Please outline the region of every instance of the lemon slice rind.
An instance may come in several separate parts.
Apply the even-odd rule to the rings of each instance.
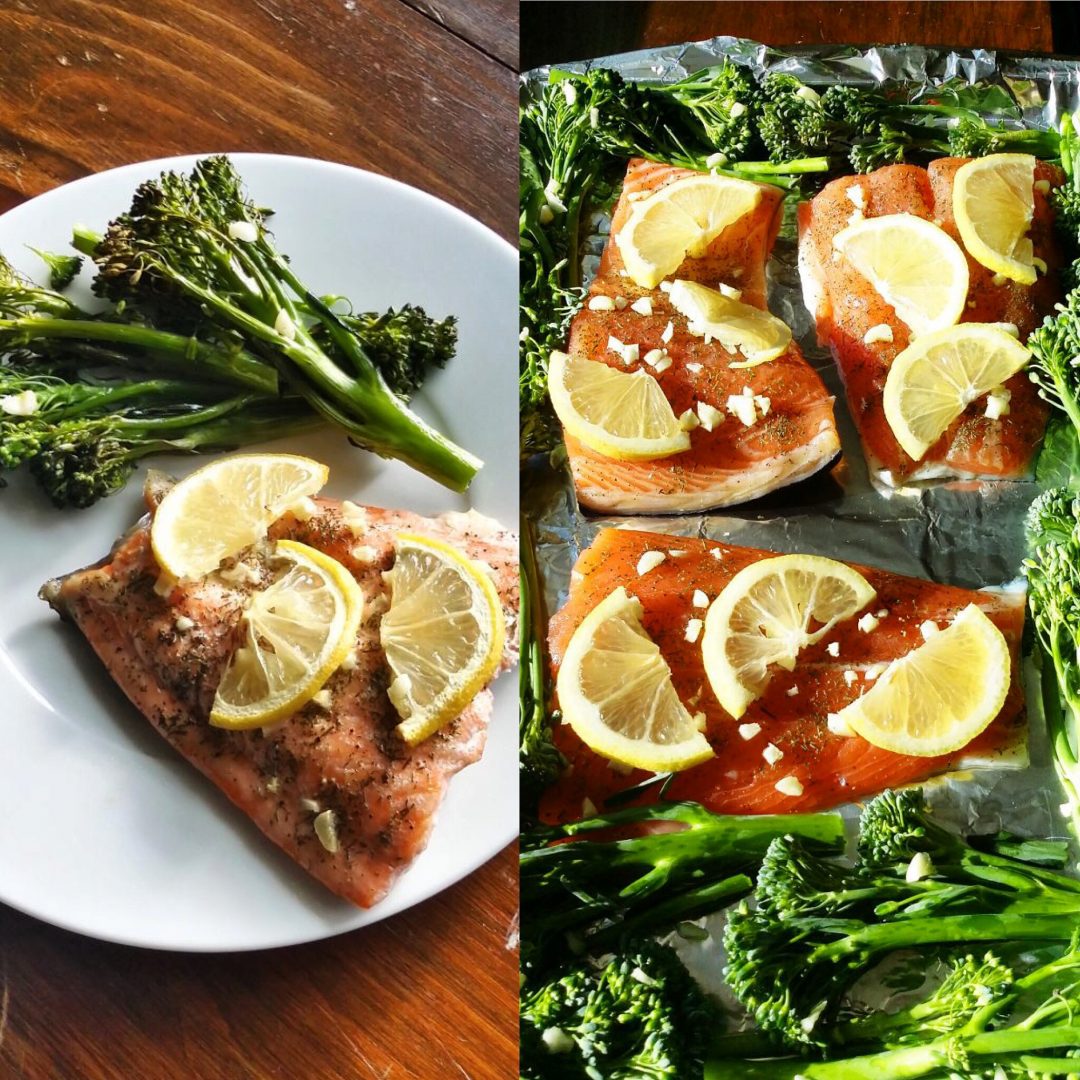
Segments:
[[[288,560],[286,571],[269,587],[252,594],[245,613],[245,641],[233,655],[219,685],[210,714],[211,725],[238,731],[265,726],[292,715],[316,695],[355,645],[364,605],[362,592],[347,568],[326,554],[296,541],[278,540],[275,554]]]
[[[572,357],[553,351],[549,363],[549,392],[554,410],[566,431],[595,452],[615,460],[653,460],[684,452],[690,448],[690,436],[681,426],[658,381],[642,367],[633,373],[616,370],[601,362]]]
[[[701,648],[707,677],[720,705],[736,720],[768,687],[774,666],[793,671],[800,649],[819,641],[839,623],[855,614],[875,598],[875,590],[859,572],[841,562],[822,557],[793,554],[757,560],[736,573],[712,603],[706,616]]]
[[[563,718],[595,753],[624,766],[655,772],[682,771],[711,758],[714,754],[700,727],[700,719],[691,715],[675,693],[668,665],[642,625],[642,603],[619,586],[587,615],[569,640],[559,670],[556,689]]]
[[[1034,213],[1033,185],[1036,160],[1031,154],[995,154],[969,161],[957,170],[953,185],[953,214],[964,246],[974,259],[988,269],[1025,285],[1034,284],[1037,278],[1032,241],[1028,236]]]
[[[971,604],[946,628],[909,653],[892,663],[867,692],[836,714],[838,722],[881,749],[912,756],[934,757],[952,753],[966,746],[992,722],[1004,706],[1011,682],[1011,655],[1003,633],[977,605]]]
[[[629,218],[615,236],[627,273],[640,287],[652,289],[666,277],[675,272],[687,257],[701,258],[714,239],[730,225],[757,207],[762,197],[762,189],[752,182],[711,174],[695,174],[667,184],[634,204]]]
[[[505,630],[501,601],[488,572],[448,543],[428,537],[403,532],[397,535],[395,567],[386,575],[391,591],[391,604],[380,624],[380,640],[393,676],[388,693],[401,719],[396,729],[408,745],[415,746],[458,717],[495,674],[504,652]]]
[[[835,235],[832,246],[864,277],[916,336],[954,325],[964,314],[969,288],[969,268],[963,250],[942,228],[920,217],[904,213],[862,219],[851,224]]]
[[[888,372],[883,393],[883,406],[886,419],[901,448],[914,460],[921,460],[951,424],[971,403],[1005,382],[1023,368],[1030,357],[1029,351],[1013,336],[1000,328],[988,324],[965,323],[919,337],[895,358]]]
[[[318,492],[327,483],[328,467],[307,457],[285,454],[247,454],[218,458],[190,474],[169,490],[154,512],[151,528],[151,548],[162,571],[176,579],[196,579],[214,571],[223,561],[265,536],[270,525],[301,500]]]

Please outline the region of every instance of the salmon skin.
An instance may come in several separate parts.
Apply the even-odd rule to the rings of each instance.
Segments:
[[[817,196],[799,207],[799,265],[806,307],[815,316],[819,342],[830,347],[843,379],[848,402],[872,473],[885,485],[941,478],[1018,478],[1029,474],[1049,413],[1024,371],[1004,384],[1011,393],[1009,414],[995,420],[985,417],[985,400],[974,401],[917,463],[901,449],[885,417],[882,396],[888,370],[896,356],[911,343],[910,330],[868,282],[843,259],[834,258],[833,238],[860,213],[867,217],[907,213],[935,222],[964,249],[953,214],[952,197],[955,174],[968,158],[942,158],[925,169],[911,165],[889,165],[867,175],[843,177],[828,183]],[[1053,211],[1046,192],[1035,187],[1031,237],[1036,254],[1048,267],[1031,287],[999,278],[967,254],[970,282],[964,322],[1013,323],[1023,342],[1060,297],[1059,269],[1064,261],[1053,230]],[[1060,186],[1064,176],[1058,167],[1037,161],[1034,183]],[[878,324],[890,327],[893,340],[865,344],[863,335]]]
[[[341,667],[326,684],[332,703],[326,710],[311,702],[287,720],[263,729],[232,731],[210,726],[207,720],[220,678],[240,638],[244,604],[251,592],[270,583],[272,543],[258,544],[205,579],[178,584],[167,597],[154,591],[159,572],[149,544],[149,517],[121,540],[103,563],[45,584],[41,594],[59,614],[75,623],[130,700],[173,747],[218,786],[273,841],[333,892],[364,908],[379,902],[428,842],[451,776],[482,756],[492,708],[491,691],[484,689],[457,720],[412,749],[394,731],[398,718],[386,694],[390,673],[379,642],[379,623],[390,596],[382,574],[393,565],[395,535],[402,531],[443,540],[490,567],[506,612],[510,643],[518,602],[517,539],[488,518],[472,512],[431,519],[403,511],[365,508],[366,528],[350,526],[338,501],[316,500],[316,512],[305,522],[288,513],[273,526],[269,538],[298,540],[340,560],[357,579],[366,602],[350,670]],[[326,809],[334,811],[339,850],[328,852],[314,832],[314,818]]]
[[[638,346],[641,359],[655,348],[666,348],[673,365],[656,376],[677,416],[703,402],[724,411],[728,397],[749,390],[770,399],[769,413],[748,428],[731,415],[709,432],[700,426],[690,433],[691,449],[664,459],[630,462],[613,460],[591,450],[569,435],[565,439],[578,500],[584,508],[602,512],[637,513],[690,512],[741,504],[799,480],[825,467],[840,452],[831,396],[794,343],[780,358],[750,369],[731,369],[730,364],[745,358],[689,333],[686,318],[674,310],[663,291],[642,289],[626,276],[616,238],[627,222],[635,200],[675,181],[696,174],[688,170],[637,159],[630,162],[612,220],[610,237],[584,307],[572,320],[568,352],[630,372],[645,365],[643,359],[627,366],[608,346],[609,337]],[[768,185],[762,185],[759,206],[723,230],[701,258],[687,258],[673,276],[716,288],[721,282],[741,290],[743,302],[765,309],[765,266],[782,220],[783,192]],[[589,309],[589,299],[606,296],[623,305],[611,311]],[[629,305],[645,296],[652,301],[652,315],[638,314]]]
[[[736,814],[800,812],[822,810],[944,771],[964,760],[1012,757],[1025,735],[1025,716],[1018,657],[1024,622],[1024,594],[975,592],[857,566],[878,594],[866,610],[884,614],[873,631],[861,632],[854,617],[841,623],[820,642],[801,651],[794,672],[777,671],[764,695],[736,722],[718,705],[705,675],[700,642],[686,641],[686,626],[691,618],[704,618],[705,609],[692,606],[693,591],[701,589],[711,602],[740,569],[775,553],[708,541],[611,528],[601,530],[573,567],[568,601],[549,623],[549,646],[556,671],[572,635],[588,613],[620,585],[642,601],[645,627],[671,668],[674,687],[691,712],[704,711],[715,757],[674,777],[664,797],[697,800],[715,812]],[[920,627],[928,619],[942,627],[970,603],[978,604],[1004,633],[1012,655],[1012,684],[1002,712],[980,736],[956,754],[934,758],[912,757],[879,749],[857,736],[843,737],[828,731],[827,718],[874,685],[864,677],[868,666],[890,662],[923,643]],[[565,723],[557,727],[554,738],[572,767],[543,797],[540,814],[548,823],[580,819],[587,798],[599,809],[615,794],[652,778],[650,773],[623,770],[590,751]],[[659,566],[639,577],[635,566],[646,551],[661,551],[667,556]],[[800,796],[782,795],[774,786],[784,776],[797,776],[804,790]],[[784,756],[772,766],[763,759],[762,750],[771,742]],[[761,724],[761,733],[748,741],[739,735],[739,724]],[[827,649],[833,641],[840,646],[836,658]]]

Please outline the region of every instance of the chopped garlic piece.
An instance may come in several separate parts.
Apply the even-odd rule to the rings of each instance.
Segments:
[[[354,535],[360,535],[368,530],[368,517],[366,508],[347,500],[342,503],[343,523]]]
[[[333,854],[337,852],[339,847],[335,815],[333,811],[328,809],[318,814],[313,823],[314,831],[321,844],[327,852]]]
[[[638,576],[642,576],[654,569],[662,563],[666,557],[664,552],[654,550],[650,550],[643,553],[639,559],[636,567]]]
[[[685,632],[684,637],[687,642],[694,643],[698,640],[703,626],[703,620],[694,618],[689,620]]]
[[[761,395],[755,395],[754,399],[755,404],[762,418],[769,414],[771,406],[771,398]]]
[[[883,323],[873,326],[867,330],[863,337],[864,344],[874,344],[878,342],[893,342],[894,338],[892,327],[887,324]]]
[[[174,624],[177,631],[182,632],[188,631],[195,626],[195,622],[190,617],[181,614],[176,619]]]
[[[237,220],[229,223],[227,231],[229,237],[247,243],[252,243],[258,240],[259,232],[257,225],[253,222],[244,220]]]
[[[672,321],[669,321],[661,335],[661,341],[665,344],[669,343],[673,336],[674,330]]]
[[[657,348],[647,351],[643,358],[644,362],[650,366],[654,367],[662,360],[668,357],[668,353],[665,349]]]
[[[991,280],[993,285],[999,287],[1005,284],[1009,279],[1003,274],[999,273],[995,273]]]
[[[302,798],[298,801],[301,808],[312,813],[320,813],[321,807],[317,800],[310,798]]]
[[[940,632],[939,627],[931,620],[925,620],[920,626],[920,632],[924,640],[929,640],[931,637]]]
[[[556,1026],[550,1026],[543,1031],[541,1037],[549,1053],[554,1054],[565,1054],[575,1049],[577,1045],[573,1038],[561,1028]]]
[[[987,394],[985,413],[986,418],[996,420],[1010,413],[1011,391],[1003,387],[996,387]]]
[[[738,729],[740,737],[744,740],[748,741],[756,737],[761,732],[761,725],[757,723],[740,724]]]
[[[734,119],[736,119],[746,113],[747,107],[741,102],[737,101],[729,108],[729,116]]]
[[[701,425],[706,432],[711,432],[724,420],[724,416],[723,412],[706,402],[699,401],[696,406],[698,415]]]
[[[38,409],[38,400],[35,391],[29,389],[16,394],[12,394],[0,397],[0,411],[8,415],[25,417],[33,415]]]
[[[355,669],[359,663],[355,652],[350,651],[341,662],[340,669],[347,672]]]
[[[646,296],[638,299],[630,304],[630,309],[635,312],[644,316],[651,316],[653,313],[652,299]]]
[[[802,784],[797,777],[790,775],[782,778],[774,786],[779,793],[794,797],[800,796],[805,792]]]
[[[378,550],[368,545],[360,545],[352,548],[350,552],[351,557],[359,562],[366,563],[372,563],[378,558]]]
[[[876,629],[880,622],[879,618],[868,612],[860,617],[857,623],[858,629],[865,633],[869,633]]]
[[[699,589],[695,589],[692,598],[692,606],[700,608],[707,608],[709,605],[709,599],[706,593]]]
[[[792,685],[785,692],[788,697],[794,697],[799,695],[799,689],[797,685]]]
[[[876,663],[869,666],[864,673],[864,679],[868,681],[874,681],[886,670],[887,665],[883,663]]]
[[[317,513],[317,506],[312,498],[305,496],[288,510],[298,521],[306,523]]]
[[[670,357],[665,355],[663,358],[654,365],[654,370],[657,374],[661,374],[670,368],[673,362]]]
[[[703,369],[703,365],[696,362],[690,362],[685,365],[686,370],[694,374],[700,373]]]
[[[742,290],[726,284],[721,281],[718,285],[718,290],[723,296],[737,301],[741,299],[742,294]]]
[[[625,309],[627,307],[628,303],[627,299],[621,295],[617,295],[614,299],[616,309],[621,310]]]
[[[1035,182],[1033,186],[1035,190],[1046,195],[1049,191],[1050,187],[1049,181],[1042,179]]]
[[[905,882],[914,883],[934,874],[934,868],[931,858],[926,852],[920,851],[915,854],[910,861],[905,873]]]
[[[668,554],[669,556],[677,558],[685,556],[687,554],[686,550],[682,549],[669,549]]]
[[[827,717],[827,726],[829,731],[836,735],[846,737],[852,737],[854,732],[840,714],[836,713],[829,713]]]
[[[681,429],[685,431],[689,431],[699,426],[700,422],[697,416],[692,409],[687,409],[679,416],[679,424]]]
[[[762,756],[768,764],[773,765],[784,757],[784,752],[779,748],[770,742],[762,751]]]
[[[855,683],[858,677],[857,673],[851,669],[844,670],[843,677],[846,685],[850,687]]]
[[[865,197],[865,192],[860,184],[856,183],[851,185],[846,189],[845,194],[848,200],[857,208],[864,211],[866,206]]]
[[[882,608],[874,613],[876,619],[883,619],[888,616],[889,612],[888,608]]]
[[[729,160],[727,155],[721,152],[717,152],[708,156],[705,160],[705,164],[708,169],[725,166]]]
[[[752,426],[758,418],[753,395],[745,388],[743,394],[731,395],[727,398],[726,405],[727,411],[738,419],[747,427]]]
[[[588,305],[589,310],[598,311],[611,311],[615,309],[615,303],[611,296],[597,295],[590,298]]]
[[[624,363],[629,364],[639,360],[640,348],[638,344],[627,344],[623,346],[622,356]]]
[[[828,644],[826,648],[827,653],[834,658],[839,656],[840,648],[839,643],[834,641]]]
[[[330,690],[324,688],[312,696],[311,703],[325,710],[329,710],[332,706],[332,696]]]
[[[281,308],[278,312],[274,325],[274,329],[276,333],[290,341],[295,339],[297,331],[296,326],[291,318],[285,310]]]

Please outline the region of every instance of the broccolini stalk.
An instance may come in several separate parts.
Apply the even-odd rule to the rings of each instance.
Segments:
[[[266,215],[243,194],[240,178],[227,157],[200,160],[189,177],[167,173],[138,187],[130,211],[113,222],[93,252],[99,270],[94,290],[115,302],[131,301],[149,310],[164,296],[201,314],[224,333],[238,334],[252,350],[269,359],[319,414],[343,427],[353,442],[383,456],[397,458],[458,492],[465,489],[482,463],[431,428],[394,395],[354,334],[323,300],[304,285],[274,245],[264,223]],[[336,350],[332,356],[321,348],[304,316],[313,318]]]
[[[752,886],[744,871],[753,872],[772,840],[784,834],[802,837],[814,851],[838,851],[843,842],[844,826],[838,814],[729,816],[715,815],[696,803],[680,802],[628,808],[556,827],[539,827],[524,836],[520,867],[523,920],[523,966],[528,973],[541,970],[565,951],[565,935],[572,930],[577,948],[597,952],[610,947],[630,929],[637,933],[663,933],[682,921],[711,913]],[[613,829],[618,839],[591,840],[589,835],[602,830],[609,837]]]
[[[1080,497],[1063,489],[1052,489],[1041,494],[1029,509],[1027,520],[1029,556],[1024,565],[1028,582],[1028,602],[1041,647],[1043,702],[1053,762],[1066,796],[1062,809],[1075,837],[1080,838],[1080,760],[1078,756],[1078,736],[1080,732]]]
[[[548,711],[550,692],[546,651],[543,644],[546,626],[541,578],[536,560],[535,531],[528,516],[521,514],[520,551],[521,608],[519,622],[521,638],[519,678],[519,742],[520,790],[523,816],[531,816],[536,801],[544,789],[556,780],[566,766],[565,760],[552,741],[551,726],[553,720]]]
[[[829,862],[808,851],[796,837],[773,840],[758,875],[754,910],[745,902],[730,916],[725,931],[728,984],[765,1030],[793,1047],[807,1043],[825,1046],[843,994],[859,976],[887,954],[902,949],[984,942],[1068,941],[1080,924],[1080,882],[1048,869],[991,851],[983,851],[939,828],[927,815],[919,791],[879,795],[865,810],[860,862],[851,870]]]

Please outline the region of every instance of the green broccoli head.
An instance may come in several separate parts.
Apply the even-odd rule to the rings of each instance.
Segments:
[[[700,1075],[711,1035],[719,1022],[718,1008],[704,995],[671,948],[645,939],[630,945],[598,968],[585,963],[569,969],[553,981],[523,997],[520,1012],[523,1080],[569,1080],[579,1077],[595,1080],[679,1080]]]
[[[820,96],[794,76],[780,73],[769,73],[762,82],[761,88],[765,101],[758,119],[759,133],[772,162],[781,163],[828,152],[830,129],[829,118],[823,110]]]
[[[99,500],[122,489],[134,471],[137,455],[132,453],[132,446],[116,434],[107,418],[96,421],[73,421],[56,425],[51,429],[49,439],[29,461],[30,472],[58,507],[72,506],[84,509]]]

